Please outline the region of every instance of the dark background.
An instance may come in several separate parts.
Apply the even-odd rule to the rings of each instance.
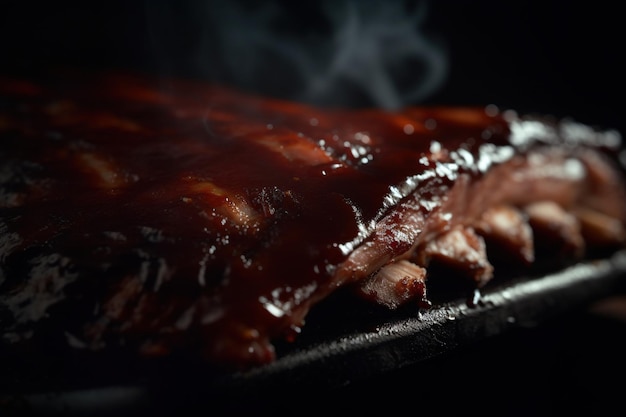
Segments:
[[[405,104],[480,105],[494,104],[524,112],[547,113],[625,132],[623,89],[624,24],[619,1],[570,2],[551,0],[547,1],[432,1],[419,29],[444,52],[446,60],[445,82],[423,99]],[[382,412],[404,409],[447,415],[560,415],[567,412],[617,416],[624,405],[618,389],[625,372],[623,323],[581,310],[538,329],[513,333],[374,381],[367,381],[332,397],[337,411]],[[234,85],[245,90],[285,97],[296,97],[299,84],[272,56],[264,57],[251,78],[240,77],[233,65],[246,58],[214,43],[212,22],[201,13],[219,12],[222,3],[111,0],[107,1],[4,1],[0,6],[0,73],[35,78],[56,68],[78,68],[90,71],[127,69],[165,76],[187,77]],[[276,29],[281,35],[303,39],[328,33],[328,26],[317,2],[274,2],[281,14]],[[345,105],[371,105],[366,96],[357,92]],[[245,32],[246,25],[232,19],[225,23]],[[329,404],[316,401],[314,410],[328,411]],[[253,11],[255,2],[244,2],[243,6]],[[205,49],[207,57],[196,57]]]
[[[414,104],[495,104],[502,108],[513,108],[522,112],[537,112],[573,117],[581,122],[624,130],[623,77],[623,17],[618,2],[606,1],[569,2],[555,1],[414,1],[405,2],[409,11],[422,6],[424,15],[416,26],[422,35],[440,48],[446,59],[444,83]],[[248,69],[250,55],[224,44],[216,34],[218,23],[233,33],[247,33],[251,24],[224,11],[224,4],[236,4],[250,16],[272,9],[275,17],[269,26],[276,38],[300,40],[299,47],[321,54],[319,44],[305,43],[313,37],[329,44],[330,28],[321,2],[257,1],[132,1],[116,0],[85,2],[58,0],[52,2],[5,0],[0,7],[0,72],[29,73],[45,71],[52,67],[69,66],[92,69],[113,68],[131,68],[166,76],[185,76],[232,84],[248,90],[294,98],[302,84],[292,78],[292,67],[271,54],[255,53],[254,69]],[[348,104],[371,105],[356,93]],[[378,2],[387,7],[400,1]],[[337,9],[347,1],[334,1]],[[333,102],[332,94],[324,103]],[[254,74],[240,75],[248,70]],[[376,4],[366,1],[360,4]]]

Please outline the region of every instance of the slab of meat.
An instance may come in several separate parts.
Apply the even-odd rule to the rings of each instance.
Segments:
[[[430,267],[447,268],[478,289],[487,284],[498,270],[531,265],[542,255],[574,260],[598,249],[622,247],[625,238],[626,196],[623,178],[615,157],[621,145],[618,132],[596,130],[576,122],[524,116],[494,108],[408,108],[402,111],[319,109],[296,103],[250,96],[222,88],[188,81],[154,80],[141,76],[110,74],[34,81],[0,78],[0,334],[5,344],[55,341],[77,348],[98,350],[123,346],[145,356],[187,352],[225,369],[245,369],[275,360],[274,341],[296,338],[310,309],[338,289],[353,287],[356,294],[393,309],[411,302],[418,308],[428,308],[427,280],[448,279],[446,274],[429,276]]]

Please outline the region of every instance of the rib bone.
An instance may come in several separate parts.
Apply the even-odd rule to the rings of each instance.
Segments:
[[[364,281],[358,288],[363,296],[389,308],[394,309],[411,300],[419,298],[422,303],[430,304],[426,301],[425,279],[427,270],[406,260],[401,260],[382,267],[379,271]]]

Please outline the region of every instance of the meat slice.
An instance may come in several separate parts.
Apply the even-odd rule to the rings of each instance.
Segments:
[[[599,247],[612,247],[623,242],[626,235],[623,223],[618,219],[602,211],[597,210],[584,207],[579,207],[574,210],[574,214],[580,223],[581,227],[581,232],[584,237],[586,242],[592,246]]]
[[[507,263],[491,262],[495,245],[522,265],[532,265],[538,256],[538,234],[551,233],[559,240],[563,256],[584,256],[596,247],[617,249],[623,246],[626,205],[624,178],[616,161],[621,139],[617,132],[596,130],[577,123],[476,108],[414,107],[393,113],[372,109],[321,109],[293,102],[251,96],[222,87],[181,80],[158,80],[127,74],[89,75],[43,81],[0,78],[0,339],[9,345],[60,346],[90,350],[123,349],[146,357],[185,353],[227,370],[252,368],[276,360],[275,341],[297,338],[311,309],[343,286],[391,309],[414,302],[416,309],[428,307],[427,287],[444,278],[430,274],[436,262],[453,268],[477,289],[507,271]]]
[[[425,263],[437,262],[445,264],[459,273],[467,275],[475,282],[477,287],[482,287],[493,277],[493,267],[487,259],[486,249],[484,241],[472,228],[465,228],[457,227],[444,233],[437,238],[426,243],[424,248],[421,252],[421,257],[425,258]]]
[[[491,249],[492,256],[505,261],[511,261],[528,265],[532,264],[535,258],[534,236],[532,228],[523,212],[521,210],[511,206],[502,205],[488,208],[481,216],[476,227],[478,233],[486,239],[488,245]]]
[[[585,250],[585,241],[582,235],[580,223],[577,217],[573,214],[567,212],[556,203],[549,201],[541,201],[524,206],[524,210],[527,214],[529,219],[529,223],[533,230],[538,251],[545,256],[556,256],[561,259],[573,258],[578,259],[583,257]]]

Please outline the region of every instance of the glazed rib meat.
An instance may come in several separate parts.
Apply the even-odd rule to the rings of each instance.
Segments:
[[[503,267],[532,265],[541,254],[576,260],[597,249],[622,247],[625,238],[626,196],[622,174],[615,157],[621,145],[618,132],[597,130],[579,123],[488,108],[414,107],[392,113],[373,109],[323,109],[281,100],[257,97],[199,82],[151,79],[142,76],[110,74],[47,80],[0,79],[0,333],[5,344],[55,340],[75,348],[96,350],[123,346],[150,357],[185,351],[226,369],[245,369],[276,360],[274,341],[296,338],[311,308],[342,287],[353,288],[356,294],[391,309],[414,302],[417,308],[429,308],[428,285],[432,266],[444,266],[480,289]]]

